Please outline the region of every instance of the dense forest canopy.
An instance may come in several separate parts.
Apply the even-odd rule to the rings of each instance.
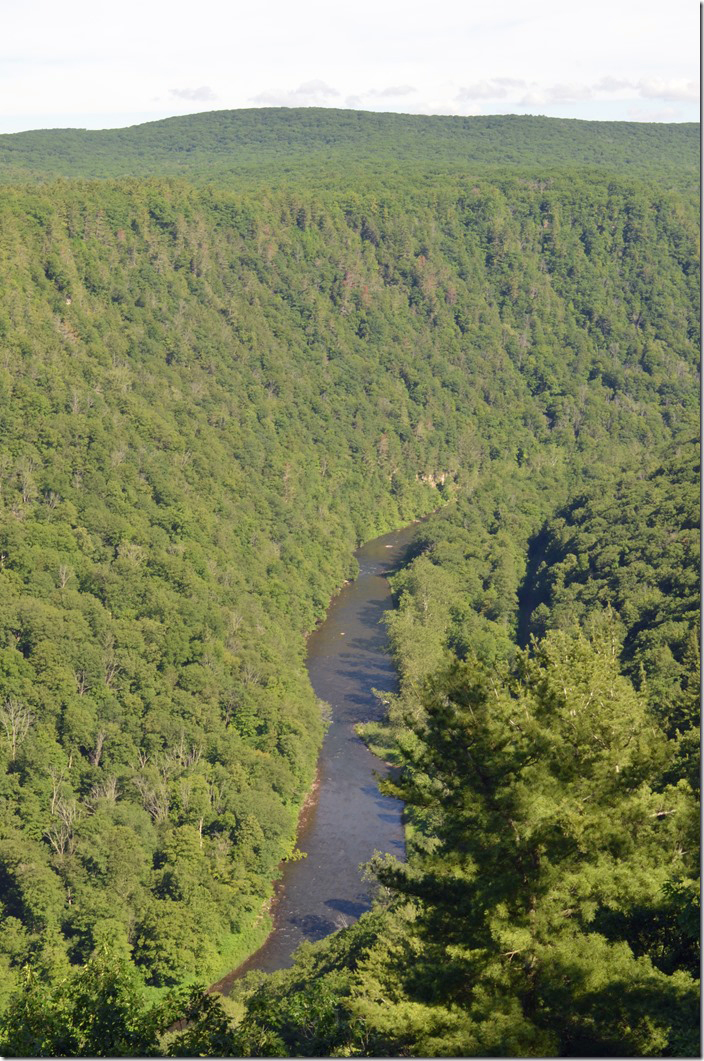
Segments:
[[[522,118],[431,118],[314,110],[219,112],[101,133],[50,131],[0,137],[0,577],[0,986],[2,1052],[16,1055],[181,1054],[429,1056],[697,1054],[698,448],[699,280],[695,127]],[[352,550],[362,540],[438,509],[419,531],[412,561],[395,576],[390,636],[402,683],[385,723],[364,735],[400,768],[394,791],[408,801],[408,863],[379,862],[379,906],[356,925],[305,951],[291,971],[242,982],[236,1027],[214,998],[186,985],[212,982],[247,955],[267,932],[262,910],[281,859],[293,855],[297,814],[313,777],[326,714],[305,677],[305,637],[353,567]],[[187,1031],[165,1033],[187,1011]]]
[[[302,179],[315,184],[358,184],[373,175],[393,180],[399,175],[421,182],[430,174],[470,174],[531,168],[549,176],[560,166],[655,179],[696,189],[698,166],[698,126],[694,123],[600,122],[511,115],[459,117],[391,114],[311,107],[217,111],[162,120],[124,129],[92,131],[76,129],[46,130],[0,135],[0,180],[11,181],[65,177],[182,176],[204,183],[249,179],[268,185]]]

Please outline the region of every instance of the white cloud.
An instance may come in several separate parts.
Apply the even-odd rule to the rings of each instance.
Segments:
[[[461,88],[457,94],[456,99],[459,102],[481,99],[502,99],[506,97],[508,92],[508,87],[505,83],[505,79],[490,79],[476,82]],[[521,84],[525,87],[525,81]]]
[[[623,100],[650,99],[666,102],[697,102],[699,98],[699,85],[694,81],[655,78],[630,80],[607,75],[595,81],[546,83],[501,77],[482,80],[460,88],[455,98],[457,102],[476,100],[510,101],[526,106],[573,103],[599,99],[606,97]],[[666,110],[651,113],[670,113]]]
[[[417,91],[415,87],[410,85],[400,85],[396,86],[390,86],[381,90],[372,89],[366,94],[372,97],[389,98],[396,98],[406,96],[414,93]]]
[[[340,95],[339,91],[329,85],[320,79],[314,79],[301,84],[298,89],[294,90],[293,95],[324,97],[334,97]]]
[[[600,92],[615,93],[633,87],[632,83],[626,80],[620,79],[611,76],[601,77],[601,79],[593,85],[595,91]]]
[[[404,98],[418,91],[413,85],[405,84],[392,85],[381,89],[373,88],[349,94],[340,102],[341,92],[321,79],[314,79],[302,83],[295,89],[276,90],[263,92],[250,98],[251,102],[269,106],[342,106],[352,109],[361,109],[373,107],[374,101],[380,99],[389,100]]]
[[[559,83],[547,87],[545,91],[545,97],[548,102],[574,102],[593,98],[594,92],[594,87],[590,85],[569,84]]]
[[[194,102],[207,102],[216,100],[218,98],[214,91],[208,86],[203,85],[197,88],[170,89],[170,94],[172,97]]]
[[[250,98],[252,102],[270,106],[287,106],[291,107],[310,106],[325,106],[327,101],[340,96],[339,91],[320,79],[313,79],[302,83],[295,89],[273,91],[261,93]]]
[[[580,101],[592,98],[594,94],[594,86],[583,84],[569,84],[563,83],[547,84],[515,78],[499,77],[473,83],[460,89],[455,99],[459,102],[474,100],[510,100],[528,105],[547,103],[558,103]]]
[[[546,99],[544,92],[531,90],[520,97],[517,102],[522,106],[541,106],[545,103]]]
[[[518,79],[510,77],[499,77],[493,79],[496,84],[503,87],[517,89],[525,86],[526,82],[522,79]]]
[[[337,89],[320,80],[318,76],[311,81],[305,81],[296,88],[283,89],[260,93],[249,98],[252,103],[259,103],[269,107],[319,107],[330,106],[329,100],[335,100],[340,94]]]
[[[694,81],[688,81],[684,79],[668,80],[657,78],[641,79],[637,86],[641,97],[649,99],[660,99],[665,101],[684,102],[697,102],[699,98],[699,85]]]

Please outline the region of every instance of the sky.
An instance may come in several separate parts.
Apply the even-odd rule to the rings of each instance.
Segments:
[[[690,0],[591,0],[583,4],[562,0],[356,0],[124,0],[110,5],[90,0],[1,0],[0,73],[0,133],[43,128],[116,128],[175,115],[211,110],[274,106],[320,106],[426,114],[534,114],[587,119],[681,122],[699,119],[699,2]]]

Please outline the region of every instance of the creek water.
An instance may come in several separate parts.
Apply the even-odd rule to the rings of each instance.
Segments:
[[[389,652],[383,616],[392,603],[387,577],[402,564],[418,526],[414,524],[366,543],[356,554],[360,572],[355,581],[345,585],[329,606],[326,620],[309,636],[307,666],[311,683],[318,697],[330,704],[332,719],[319,756],[317,793],[301,817],[297,845],[306,858],[285,864],[272,907],[274,929],[263,946],[213,988],[225,994],[233,982],[250,970],[272,971],[292,965],[294,949],[303,941],[316,941],[355,921],[371,904],[372,886],[362,879],[361,866],[377,851],[403,857],[405,852],[401,802],[379,793],[376,777],[388,776],[389,768],[369,751],[354,730],[358,723],[380,718],[383,710],[372,690],[395,691],[398,682]]]

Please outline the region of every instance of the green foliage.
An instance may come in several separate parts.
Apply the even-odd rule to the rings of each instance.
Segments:
[[[476,662],[453,662],[424,689],[422,721],[410,722],[418,739],[414,753],[407,750],[400,782],[385,787],[408,801],[421,824],[407,864],[378,859],[375,872],[393,899],[386,908],[298,958],[294,967],[253,993],[242,1028],[255,1024],[261,1035],[276,1034],[290,1053],[377,1056],[698,1056],[697,962],[686,960],[682,918],[678,937],[666,937],[665,920],[652,932],[654,911],[666,912],[673,928],[673,901],[693,893],[687,876],[696,870],[696,806],[686,781],[661,788],[660,777],[667,742],[642,697],[620,672],[611,623],[607,617],[588,641],[582,634],[553,633],[503,675]],[[321,1029],[334,1011],[338,1015],[325,1040],[306,1041],[306,1015],[324,1002],[327,1007]]]
[[[0,1043],[3,1054],[15,1057],[75,1057],[161,1056],[161,1032],[174,1017],[179,1007],[172,1011],[170,1002],[157,1007],[145,1005],[142,985],[136,972],[105,954],[91,960],[80,972],[51,986],[28,970],[22,985],[3,1018]]]
[[[0,210],[0,1000],[5,1012],[2,1050],[18,1055],[89,1054],[399,1055],[691,1053],[696,923],[696,510],[690,436],[698,408],[698,260],[693,127],[576,123],[537,118],[442,119],[310,110],[210,114],[104,133],[69,131],[0,138],[0,165],[7,181],[60,174],[126,178],[7,187]],[[165,987],[215,978],[261,931],[262,904],[293,841],[298,811],[311,780],[324,723],[304,672],[305,637],[351,570],[350,553],[361,540],[441,507],[420,530],[414,560],[396,576],[391,635],[402,681],[387,732],[372,735],[394,755],[415,831],[408,864],[379,865],[385,905],[357,926],[302,954],[295,967],[248,991],[245,1019],[234,1030],[217,1002],[198,988],[149,1008],[144,998]]]
[[[538,637],[548,628],[588,623],[595,609],[608,604],[615,610],[624,639],[622,661],[627,674],[641,686],[668,736],[676,740],[677,758],[673,776],[683,772],[694,788],[699,786],[699,489],[700,473],[698,440],[690,438],[650,470],[640,469],[618,479],[608,494],[593,487],[550,520],[531,544],[530,561],[535,573],[525,629]]]
[[[385,114],[323,108],[265,108],[182,116],[123,129],[92,131],[74,129],[37,131],[0,136],[0,179],[12,181],[52,177],[183,176],[204,182],[253,180],[268,187],[275,181],[298,179],[319,185],[334,182],[355,186],[373,176],[387,182],[402,178],[419,182],[431,174],[479,173],[508,167],[536,170],[543,179],[558,167],[575,167],[676,181],[687,180],[693,188],[697,180],[698,128],[694,123],[597,122],[510,115],[458,117]],[[160,204],[151,215],[165,232],[177,227],[177,213]],[[306,209],[299,212],[296,221],[304,231],[311,221]],[[368,239],[379,241],[379,234],[372,221],[367,227]]]

